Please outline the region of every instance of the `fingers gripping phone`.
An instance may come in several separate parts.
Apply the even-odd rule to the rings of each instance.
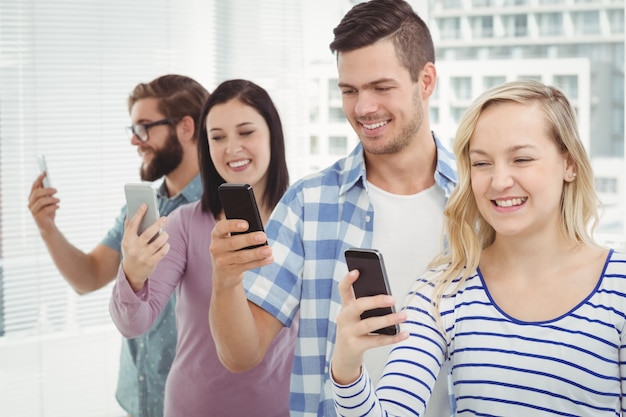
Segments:
[[[248,184],[224,183],[217,188],[226,219],[243,219],[247,221],[249,225],[248,231],[242,232],[237,232],[231,234],[237,234],[248,233],[256,231],[264,231],[262,222],[252,187]],[[250,246],[242,249],[250,249],[262,246],[267,245],[267,242],[262,244]]]
[[[351,248],[344,252],[347,265],[349,270],[355,269],[359,270],[359,278],[354,282],[353,287],[356,298],[381,294],[391,294],[382,255],[378,250],[374,249]],[[388,315],[395,312],[395,306],[380,308],[366,311],[361,314],[361,319],[365,319],[371,317]],[[389,335],[396,335],[399,331],[399,324],[376,330],[374,333]]]
[[[37,161],[40,172],[45,172],[46,174],[44,178],[43,179],[43,188],[47,188],[51,187],[51,184],[46,162],[45,155],[42,154],[37,156]]]
[[[127,215],[129,220],[134,216],[141,205],[146,204],[148,208],[142,219],[137,232],[139,236],[149,227],[157,221],[159,217],[159,213],[155,189],[149,184],[139,183],[137,184],[126,184],[124,186],[127,205]],[[158,233],[150,239],[151,243],[158,235]]]

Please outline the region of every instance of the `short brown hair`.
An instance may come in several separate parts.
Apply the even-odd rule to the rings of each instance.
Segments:
[[[168,74],[157,78],[147,83],[141,83],[136,86],[128,97],[128,110],[130,114],[133,105],[139,100],[149,98],[154,98],[158,99],[158,109],[166,118],[178,121],[187,115],[192,117],[195,123],[194,140],[198,139],[200,130],[198,122],[202,108],[209,96],[208,92],[203,86],[193,79],[186,76],[174,74]]]
[[[331,52],[347,52],[371,45],[382,39],[389,39],[393,42],[399,61],[409,72],[413,81],[417,81],[420,71],[427,62],[435,63],[435,55],[433,41],[429,30],[425,22],[415,13],[410,4],[403,0],[371,0],[356,5],[346,14],[334,31],[335,38],[330,45]]]

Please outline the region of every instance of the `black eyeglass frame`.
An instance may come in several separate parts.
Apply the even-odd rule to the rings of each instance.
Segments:
[[[170,124],[168,125],[173,125],[177,123],[177,120],[167,119],[163,119],[148,123],[142,123],[134,124],[125,128],[131,140],[133,136],[137,136],[140,141],[144,143],[148,142],[149,138],[149,129],[156,126]],[[145,132],[145,140],[137,133],[136,128],[137,126],[141,126]]]

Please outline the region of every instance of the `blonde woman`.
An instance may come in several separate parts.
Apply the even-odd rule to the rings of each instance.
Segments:
[[[359,321],[361,311],[392,304],[390,297],[381,296],[355,299],[350,285],[359,277],[356,271],[350,272],[340,285],[343,306],[338,318],[337,341],[331,369],[336,407],[339,415],[422,415],[440,367],[450,367],[450,394],[457,415],[540,416],[619,416],[626,405],[622,400],[626,330],[626,255],[596,245],[591,234],[597,221],[598,200],[594,191],[591,164],[578,135],[575,113],[565,96],[559,90],[534,81],[517,81],[498,86],[481,95],[468,110],[460,124],[454,146],[460,181],[445,210],[448,246],[431,265],[432,269],[414,285],[401,313]],[[396,342],[375,392],[360,361],[366,349]],[[371,336],[369,331],[402,321],[401,332],[395,336]]]

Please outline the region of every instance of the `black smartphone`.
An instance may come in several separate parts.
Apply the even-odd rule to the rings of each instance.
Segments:
[[[382,294],[391,294],[388,280],[382,255],[377,249],[351,248],[344,252],[347,265],[349,270],[355,269],[359,270],[359,277],[353,285],[354,293],[357,298]],[[366,311],[361,314],[361,319],[378,316],[383,316],[395,312],[395,306],[380,308]],[[373,332],[386,335],[396,335],[399,331],[399,324],[379,329]]]
[[[226,219],[243,219],[247,221],[249,225],[248,230],[244,232],[236,232],[232,234],[250,233],[256,231],[264,231],[263,225],[252,187],[248,184],[226,183],[222,183],[218,188],[219,195]],[[251,249],[268,244],[266,242],[262,244],[250,246],[242,249]]]
[[[159,213],[155,190],[150,184],[144,183],[139,183],[135,184],[125,184],[124,188],[127,204],[127,215],[129,220],[133,217],[141,205],[145,203],[148,208],[138,228],[138,235],[140,235],[149,227],[157,221],[159,217]],[[158,235],[158,233],[150,239],[151,243]]]

